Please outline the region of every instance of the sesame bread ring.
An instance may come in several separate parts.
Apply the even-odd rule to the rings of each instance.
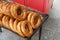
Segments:
[[[10,12],[11,10],[11,15],[15,18],[19,20],[24,20],[26,17],[26,10],[21,6],[17,4],[13,4],[12,3],[11,8]]]
[[[6,15],[11,16],[10,12],[10,8],[9,8],[11,4],[9,3],[5,3],[7,4],[3,4],[2,9],[2,13]]]
[[[5,20],[5,24],[8,29],[10,29],[9,22],[9,17],[6,17]]]
[[[25,36],[22,31],[21,28],[21,22],[19,22],[17,26],[17,30],[18,32],[17,33],[23,37],[25,37]]]
[[[32,35],[33,31],[31,24],[27,21],[22,21],[21,24],[21,29],[23,33],[26,37],[30,37]]]
[[[2,20],[3,25],[7,28],[10,29],[9,22],[9,17],[5,16],[4,16]]]
[[[31,18],[31,24],[34,29],[38,28],[42,21],[41,22],[41,18],[40,15],[39,15],[35,13],[34,14]]]

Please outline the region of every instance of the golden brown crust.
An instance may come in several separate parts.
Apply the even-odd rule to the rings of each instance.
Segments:
[[[21,29],[24,34],[26,37],[30,37],[32,35],[33,31],[33,30],[30,23],[27,21],[22,21],[21,24]]]
[[[9,29],[10,29],[9,24],[9,20],[7,19],[10,19],[6,16],[5,15],[2,19],[2,22],[4,26],[5,27]]]
[[[6,17],[5,22],[4,22],[7,28],[10,29],[9,22],[9,17]]]
[[[5,14],[2,19],[2,22],[5,27],[12,30],[13,31],[24,37],[30,37],[32,34],[33,33],[33,29],[35,29],[39,27],[39,25],[41,24],[41,17],[38,14],[35,13],[31,13],[28,15],[28,21],[26,20],[20,22],[18,20],[15,19],[15,20],[13,18],[11,18],[9,16],[5,16]],[[37,22],[35,23],[35,20],[37,20]],[[32,29],[32,28],[34,28]],[[31,24],[30,24],[31,23]]]
[[[11,18],[10,17],[9,25],[12,31],[15,31],[13,25],[14,20]]]
[[[31,17],[31,22],[32,26],[34,29],[39,27],[39,26],[41,23],[41,17],[39,15],[35,14]],[[36,20],[36,21],[35,22],[35,20]]]
[[[21,30],[21,22],[19,22],[17,26],[17,30],[18,32],[17,33],[22,36],[25,37],[25,36]]]
[[[33,31],[33,29],[34,29],[38,28],[41,23],[43,19],[42,15],[37,14],[37,13],[26,10],[25,8],[20,5],[16,3],[12,3],[4,2],[0,2],[0,14],[1,12],[0,17],[0,24],[1,24],[5,25],[3,26],[15,32],[24,37],[30,37],[32,35]]]
[[[0,2],[0,13],[2,13],[2,4],[4,3]]]
[[[4,15],[0,13],[0,20],[3,16]]]
[[[30,23],[31,19],[31,18],[33,14],[33,12],[30,12],[28,15],[28,20]]]
[[[3,14],[0,13],[0,25],[2,25],[2,20]]]
[[[26,17],[27,16],[25,8],[20,5],[21,4],[14,3],[4,2],[0,2],[0,13],[4,14],[16,19],[20,20],[24,20]]]
[[[10,6],[10,3],[6,3],[5,6],[3,3],[2,10],[3,10],[2,13],[4,13],[6,15],[11,16],[10,12],[9,11],[9,7],[7,6]]]
[[[21,6],[17,4],[13,4],[12,3],[11,8],[10,12],[11,10],[11,15],[15,18],[19,20],[22,20],[26,18],[26,10]]]
[[[6,27],[5,22],[6,17],[5,15],[2,19],[2,23],[4,26],[5,27]]]
[[[5,27],[5,22],[4,24],[6,16],[5,15],[2,19],[2,23]]]
[[[18,20],[15,20],[13,24],[13,25],[15,32],[18,32],[17,28]]]
[[[0,19],[0,21],[0,26],[2,23]]]
[[[30,14],[28,16],[28,20],[31,24],[33,28],[34,29],[38,28],[41,23],[41,19],[40,15],[36,14],[38,13],[30,12]]]
[[[24,37],[25,37],[21,30],[20,29],[20,24],[18,22],[20,21],[16,20],[15,20],[9,17],[4,15],[2,18],[2,13],[0,16],[1,19],[0,20],[2,20],[2,23],[4,27],[9,29],[15,32]]]

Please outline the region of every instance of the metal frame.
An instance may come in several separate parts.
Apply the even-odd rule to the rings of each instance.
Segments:
[[[1,25],[0,27],[0,32],[2,32]]]

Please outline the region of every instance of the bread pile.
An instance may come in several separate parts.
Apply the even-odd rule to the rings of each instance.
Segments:
[[[30,11],[25,8],[19,4],[18,3],[14,3],[4,2],[0,2],[0,25],[3,25],[4,27],[9,29],[15,32],[23,37],[30,37],[32,35],[33,31],[33,30],[38,28],[42,21],[41,17],[43,16],[40,16],[40,14]]]

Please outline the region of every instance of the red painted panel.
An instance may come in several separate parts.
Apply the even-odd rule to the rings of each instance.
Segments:
[[[23,5],[28,6],[32,8],[42,12],[46,14],[48,14],[49,11],[52,5],[53,1],[54,0],[12,0],[21,4],[25,4]]]
[[[47,13],[45,14],[49,13],[50,10],[52,5],[53,5],[53,1],[55,0],[45,0],[44,7],[44,13]]]
[[[43,4],[44,0],[26,0],[26,6],[28,6],[39,11],[42,11],[43,13]]]
[[[44,0],[44,13],[46,13],[47,14],[49,10],[49,0]]]
[[[12,1],[17,2],[24,5],[25,4],[24,0],[14,0]]]

